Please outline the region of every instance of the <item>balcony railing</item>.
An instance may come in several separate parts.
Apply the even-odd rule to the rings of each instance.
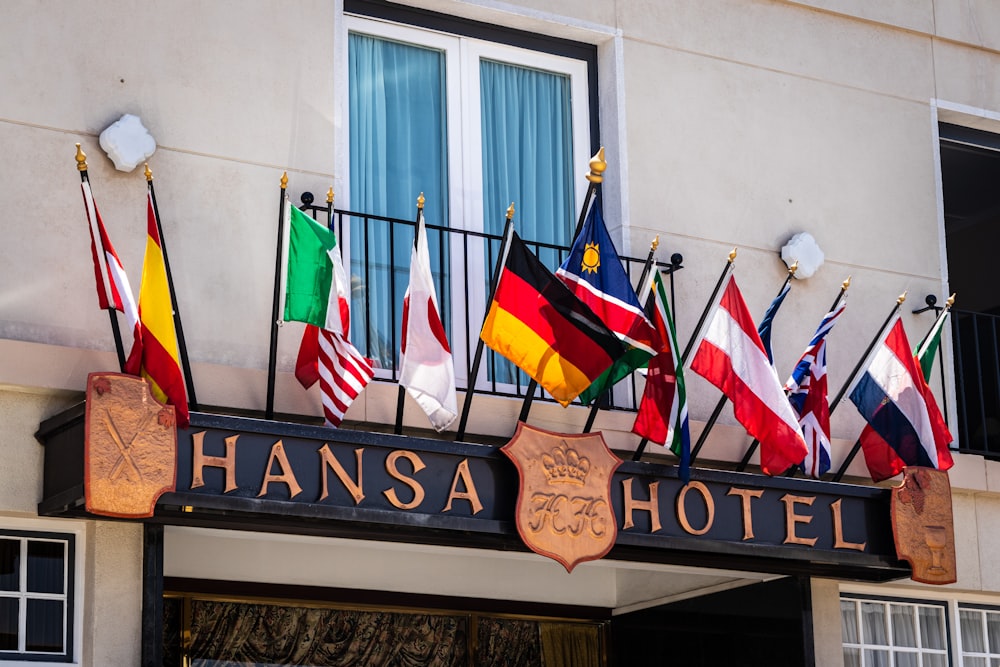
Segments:
[[[1000,339],[997,334],[1000,329],[1000,317],[990,314],[959,310],[953,308],[951,314],[954,354],[958,423],[951,428],[960,445],[960,451],[984,455],[993,458],[1000,458]]]
[[[356,347],[375,362],[378,380],[393,382],[398,380],[399,348],[403,300],[409,278],[410,256],[416,225],[415,221],[316,206],[305,192],[301,208],[318,220],[330,224],[337,234],[351,282],[351,338]],[[523,398],[530,380],[499,355],[486,348],[477,378],[470,383],[469,377],[481,327],[488,305],[490,279],[496,268],[502,246],[502,237],[497,234],[425,224],[441,315],[453,353],[458,391],[465,391],[472,384],[476,393]],[[624,380],[599,400],[602,409],[636,410],[638,402],[638,377]],[[554,271],[569,253],[569,247],[525,240],[547,268]],[[673,302],[673,273],[682,267],[682,257],[675,253],[670,264],[657,262],[655,266],[665,274]],[[622,256],[623,265],[634,287],[641,274],[646,260]],[[553,400],[539,389],[534,400]]]

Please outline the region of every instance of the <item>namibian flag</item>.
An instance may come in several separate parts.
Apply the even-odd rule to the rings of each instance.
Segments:
[[[579,397],[583,403],[589,403],[603,391],[609,388],[641,366],[645,366],[656,353],[661,344],[656,331],[646,316],[626,273],[605,225],[599,200],[594,202],[583,226],[573,245],[569,255],[556,272],[557,277],[625,343],[626,353]]]
[[[495,294],[481,332],[481,337],[486,344],[518,366],[565,407],[607,370],[625,351],[621,341],[570,290],[545,268],[517,235],[512,232]]]
[[[125,371],[131,374],[140,375],[148,380],[153,394],[157,399],[175,406],[178,427],[184,428],[188,425],[189,415],[185,385],[179,362],[179,351],[173,316],[173,309],[165,263],[151,193],[147,199],[147,237],[138,308],[143,343],[141,359],[130,359]]]

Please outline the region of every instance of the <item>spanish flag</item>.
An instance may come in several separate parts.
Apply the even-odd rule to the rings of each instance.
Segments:
[[[179,351],[173,316],[173,311],[165,263],[151,194],[148,194],[147,238],[138,307],[143,345],[141,360],[130,360],[126,372],[146,378],[155,397],[161,401],[175,406],[178,426],[184,428],[188,426],[189,416],[185,385],[179,362]]]
[[[625,351],[621,342],[596,315],[544,266],[514,232],[509,243],[495,294],[480,335],[487,345],[523,370],[565,407],[607,370]]]

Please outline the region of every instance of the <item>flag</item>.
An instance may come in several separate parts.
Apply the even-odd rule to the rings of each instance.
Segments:
[[[401,346],[401,362],[399,384],[404,387],[425,412],[435,430],[442,431],[454,421],[458,414],[453,360],[440,316],[434,283],[431,271],[428,244],[422,210],[419,215],[414,246],[412,250],[409,285],[404,299]]]
[[[480,336],[487,345],[523,370],[565,407],[607,370],[625,353],[622,343],[569,289],[544,267],[513,231],[501,262],[503,267]]]
[[[306,325],[297,359],[295,375],[299,382],[307,389],[319,380],[325,425],[338,428],[347,410],[374,375],[371,361],[365,357],[341,334],[321,329],[312,325]]]
[[[287,242],[283,245],[288,249],[284,258],[285,268],[284,302],[283,317],[285,321],[301,321],[329,331],[345,334],[349,331],[349,287],[340,254],[336,235],[324,225],[317,222],[297,208],[288,204]]]
[[[285,271],[286,275],[284,319],[307,322],[296,360],[295,377],[307,389],[319,381],[326,426],[338,427],[351,404],[374,376],[372,361],[361,354],[349,340],[350,324],[349,286],[336,235],[330,230],[288,203],[287,208],[289,228]]]
[[[850,394],[850,398],[868,423],[860,438],[869,471],[874,482],[893,477],[901,472],[904,466],[924,466],[947,470],[954,464],[948,447],[952,438],[925,378],[918,359],[911,352],[901,320],[897,318],[880,344],[867,369]]]
[[[826,337],[846,307],[846,297],[841,297],[832,310],[825,315],[808,346],[795,367],[785,387],[790,402],[797,415],[808,450],[801,467],[806,474],[818,479],[831,468],[830,419],[828,397],[828,379],[826,367]]]
[[[925,381],[930,382],[932,370],[937,352],[940,347],[941,339],[943,332],[944,324],[948,317],[950,312],[950,305],[941,314],[937,319],[925,338],[918,347],[915,353]]]
[[[655,329],[647,318],[631,284],[605,225],[599,201],[595,201],[568,256],[556,272],[556,276],[585,304],[590,308],[625,345],[626,353],[579,396],[581,402],[588,404],[601,393],[646,363],[656,354],[659,343]]]
[[[761,443],[761,470],[769,475],[782,474],[791,466],[801,463],[806,454],[806,447],[798,421],[766,352],[734,278],[730,276],[729,280],[692,361],[691,369],[720,389],[733,402],[735,418]]]
[[[141,333],[137,306],[125,271],[107,233],[93,197],[89,182],[84,180],[81,184],[86,212],[90,228],[92,257],[94,262],[95,276],[100,309],[107,309],[112,307],[125,315],[128,324],[133,333],[133,343],[128,359],[138,359],[141,354]]]
[[[764,350],[770,363],[773,365],[773,356],[771,344],[771,336],[773,320],[784,300],[790,290],[790,281],[786,280],[778,295],[773,299],[761,321],[757,328]]]
[[[668,447],[680,460],[680,478],[686,483],[690,478],[690,440],[685,386],[674,324],[660,271],[654,270],[646,303],[645,314],[656,328],[657,338],[660,342],[658,354],[649,361],[644,392],[632,431],[644,438]]]
[[[147,197],[147,238],[138,307],[142,344],[142,354],[130,359],[125,372],[145,377],[149,383],[153,394],[158,400],[175,406],[178,426],[184,429],[189,424],[189,416],[185,384],[179,361],[180,357],[173,317],[173,308],[164,258],[151,193]]]

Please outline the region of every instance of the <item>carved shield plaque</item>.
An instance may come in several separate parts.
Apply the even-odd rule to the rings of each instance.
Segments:
[[[891,509],[893,529],[898,559],[909,562],[912,568],[911,578],[915,581],[930,584],[949,584],[957,581],[956,559],[950,482],[946,472],[931,468],[910,466],[905,468],[902,485],[892,489]]]
[[[87,512],[100,515],[127,518],[152,517],[157,499],[164,493],[176,489],[176,428],[174,407],[162,404],[153,397],[145,380],[133,376],[115,373],[91,373],[88,377],[86,406],[85,447],[85,495]]]
[[[561,434],[534,428],[520,422],[513,437],[501,450],[513,461],[519,472],[520,486],[516,509],[517,528],[524,543],[535,552],[559,561],[570,573],[579,562],[598,559],[606,555],[616,541],[617,525],[610,499],[610,479],[622,461],[608,449],[600,433],[576,434]]]

